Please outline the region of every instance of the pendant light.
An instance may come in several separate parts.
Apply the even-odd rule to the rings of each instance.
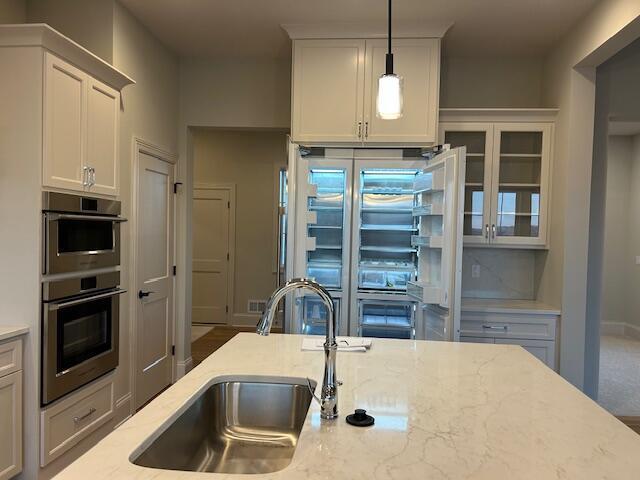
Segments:
[[[388,52],[386,55],[386,68],[385,73],[378,79],[378,92],[376,105],[377,115],[380,119],[391,120],[397,119],[402,116],[403,102],[402,87],[403,89],[403,79],[393,72],[393,56],[391,46],[392,38],[391,29],[392,9],[391,0],[388,0]]]

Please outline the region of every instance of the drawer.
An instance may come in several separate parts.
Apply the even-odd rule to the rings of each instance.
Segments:
[[[557,317],[550,315],[521,315],[486,313],[476,313],[466,312],[462,314],[461,323],[461,336],[505,338],[540,340],[555,340],[556,336],[556,331]]]
[[[7,375],[22,369],[22,342],[21,338],[16,340],[11,340],[0,344],[0,377]]]
[[[45,466],[54,459],[70,449],[114,416],[114,398],[113,375],[108,375],[64,399],[41,411],[41,466]]]

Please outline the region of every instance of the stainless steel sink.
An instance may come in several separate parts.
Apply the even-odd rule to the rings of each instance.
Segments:
[[[286,468],[291,461],[312,397],[308,388],[306,379],[281,377],[236,376],[219,378],[197,395],[183,412],[139,455],[132,462],[137,465],[161,469],[240,474],[270,473]]]

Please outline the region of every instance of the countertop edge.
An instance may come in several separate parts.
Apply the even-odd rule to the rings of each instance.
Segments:
[[[8,340],[29,333],[30,329],[27,325],[4,325],[0,327],[0,341]]]

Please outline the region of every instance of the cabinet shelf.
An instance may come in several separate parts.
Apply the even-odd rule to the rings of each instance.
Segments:
[[[483,183],[481,182],[469,182],[465,183],[465,186],[470,187],[482,187],[483,185]]]
[[[499,183],[500,188],[501,187],[516,188],[525,188],[523,189],[532,188],[540,188],[541,185],[538,183]]]
[[[522,158],[523,159],[537,158],[541,158],[543,154],[533,154],[505,153],[500,153],[500,157],[514,159]]]

